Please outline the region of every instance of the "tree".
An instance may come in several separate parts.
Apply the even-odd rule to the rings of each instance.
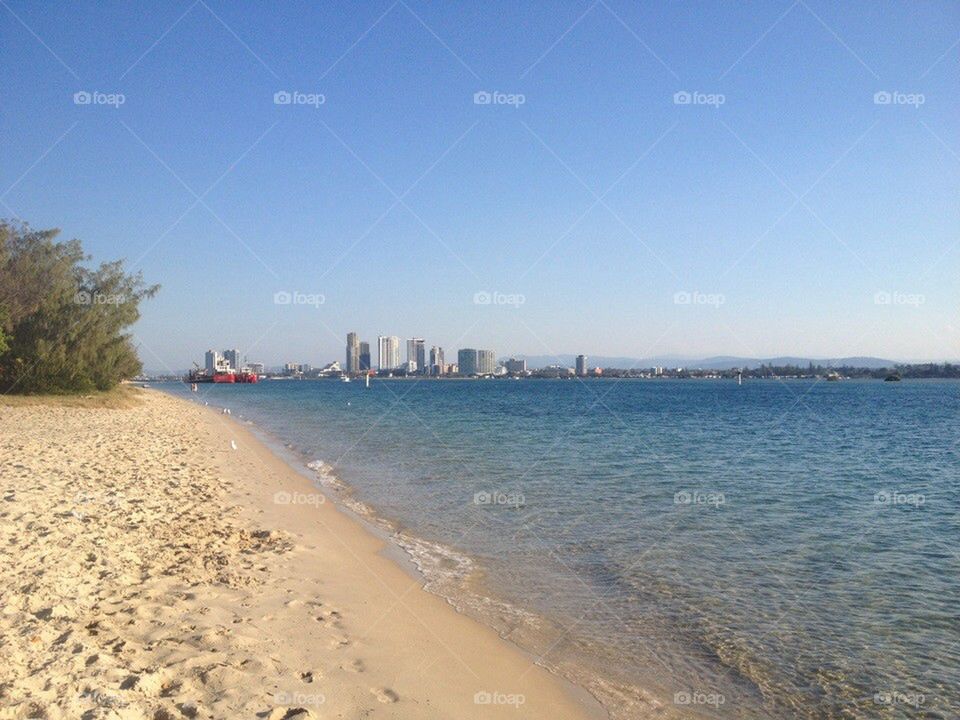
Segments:
[[[0,391],[23,393],[57,392],[63,393],[105,390],[140,372],[141,365],[126,329],[139,318],[139,302],[157,293],[158,286],[146,286],[140,273],[127,275],[120,261],[104,263],[94,270],[84,266],[88,260],[79,241],[56,242],[60,230],[34,230],[26,225],[0,221]]]

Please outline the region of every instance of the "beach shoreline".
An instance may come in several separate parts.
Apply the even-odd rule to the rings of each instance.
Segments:
[[[230,408],[211,405],[201,397],[187,396],[186,401],[205,405],[227,424],[236,424],[254,436],[268,451],[314,487],[320,489],[332,504],[383,543],[380,553],[418,582],[423,590],[440,598],[458,613],[492,630],[504,641],[559,680],[585,708],[593,720],[617,720],[650,717],[684,718],[690,716],[680,708],[671,706],[662,699],[669,694],[662,678],[647,677],[643,686],[607,674],[586,658],[560,663],[546,662],[546,657],[564,641],[567,628],[555,620],[507,599],[487,582],[486,571],[477,558],[438,539],[425,538],[397,522],[385,512],[359,497],[358,489],[343,480],[329,462],[292,444],[243,414],[234,416]]]
[[[1,405],[4,489],[2,653],[1,718],[58,717],[307,717],[312,716],[598,718],[606,715],[591,695],[552,674],[494,630],[458,612],[440,596],[429,593],[388,548],[389,543],[335,503],[236,419],[161,392],[145,391],[134,407],[118,409]]]

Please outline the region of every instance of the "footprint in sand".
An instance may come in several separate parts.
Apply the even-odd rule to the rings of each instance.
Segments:
[[[399,699],[399,695],[393,690],[389,688],[372,688],[371,693],[382,703],[396,703]]]
[[[329,643],[329,646],[334,649],[342,648],[350,645],[351,643],[350,639],[345,636],[337,636],[332,638]]]
[[[350,672],[361,673],[365,672],[366,668],[364,661],[360,659],[356,659],[346,666],[345,669]]]
[[[323,677],[323,673],[318,670],[303,671],[300,676],[304,683],[312,683],[317,680]]]

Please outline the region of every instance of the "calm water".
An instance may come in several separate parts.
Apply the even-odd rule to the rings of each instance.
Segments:
[[[819,382],[639,381],[570,381],[374,381],[368,390],[360,382],[267,382],[254,386],[201,386],[200,399],[242,415],[300,452],[304,460],[327,461],[323,479],[340,478],[354,506],[390,520],[397,539],[423,567],[430,587],[542,657],[540,662],[585,684],[619,717],[631,717],[648,703],[662,703],[665,715],[744,718],[959,717],[960,700],[960,382]],[[167,385],[166,390],[189,396],[184,386]]]

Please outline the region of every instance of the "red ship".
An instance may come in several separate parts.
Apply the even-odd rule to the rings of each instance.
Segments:
[[[207,383],[228,384],[257,383],[259,380],[257,373],[243,372],[218,372],[211,374],[204,370],[197,369],[192,371],[184,378],[184,382],[191,383]]]

